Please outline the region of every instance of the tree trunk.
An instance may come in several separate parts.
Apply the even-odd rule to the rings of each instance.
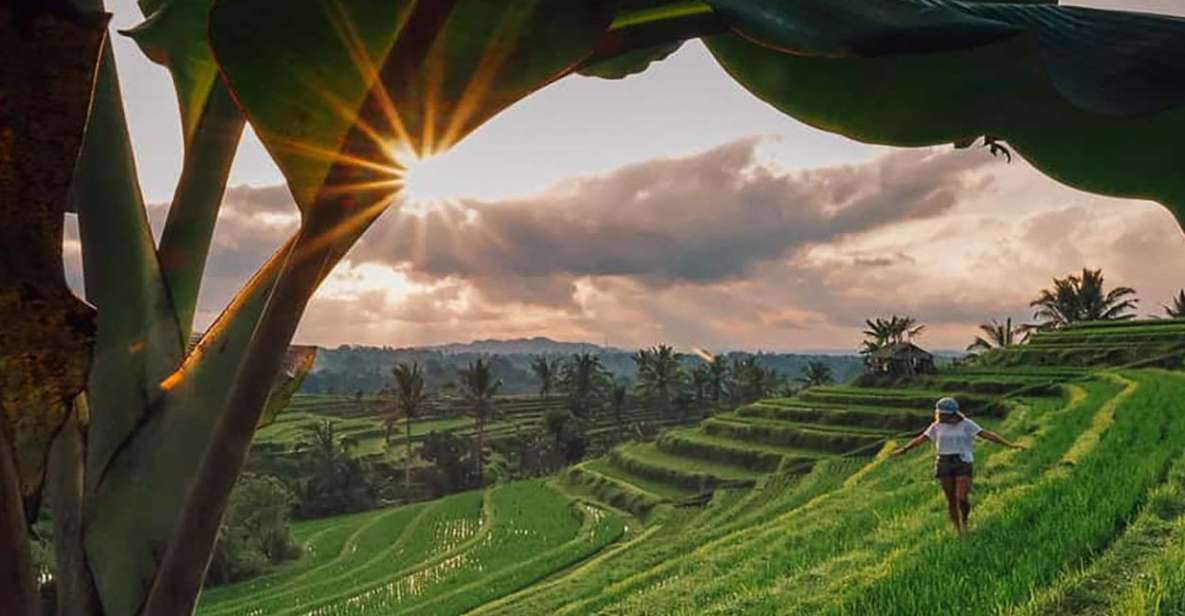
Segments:
[[[413,450],[411,436],[411,422],[412,418],[409,413],[406,418],[406,448],[405,471],[405,490],[410,495],[411,485],[411,469]]]
[[[4,602],[5,614],[13,616],[37,616],[39,605],[31,557],[27,525],[6,417],[0,412],[0,556],[0,598]]]
[[[479,414],[476,420],[477,435],[476,454],[477,480],[480,487],[484,485],[483,461],[484,441],[484,418]]]

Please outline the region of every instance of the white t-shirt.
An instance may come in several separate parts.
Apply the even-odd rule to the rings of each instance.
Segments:
[[[958,423],[950,424],[936,421],[927,428],[924,435],[935,444],[936,455],[959,454],[962,460],[966,462],[973,462],[972,445],[975,438],[983,429],[971,419],[964,419]]]

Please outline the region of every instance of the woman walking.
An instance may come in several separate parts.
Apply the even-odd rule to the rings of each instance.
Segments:
[[[992,432],[984,429],[961,413],[957,401],[949,397],[945,397],[936,402],[934,422],[921,434],[902,447],[892,452],[892,456],[900,456],[924,443],[928,439],[934,443],[936,453],[935,476],[940,483],[947,499],[948,514],[958,534],[966,530],[971,507],[969,496],[972,487],[973,465],[972,444],[977,436],[1010,448],[1023,449],[1020,445],[1015,444]]]

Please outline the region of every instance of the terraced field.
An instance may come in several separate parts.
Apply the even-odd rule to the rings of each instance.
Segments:
[[[793,398],[766,399],[662,434],[655,442],[624,444],[549,481],[516,483],[418,505],[302,524],[294,532],[307,547],[307,556],[266,578],[209,592],[202,598],[201,614],[928,614],[1185,614],[1185,371],[1127,365],[1015,365],[992,363],[948,369],[906,388],[820,387]],[[943,497],[932,481],[929,454],[890,459],[887,452],[929,424],[934,397],[954,394],[978,421],[1027,446],[1022,452],[983,444],[978,447],[970,533],[959,538],[950,531]],[[1161,323],[1081,327],[1101,349],[1142,328],[1163,332],[1159,348],[1170,348],[1179,324]],[[1180,364],[1177,358],[1153,357],[1155,365]]]
[[[1179,366],[1179,359],[1185,347],[1185,319],[1159,319],[1121,322],[1095,322],[1078,324],[1061,330],[1037,333],[1027,343],[1005,351],[993,353],[992,358],[997,364],[1008,365],[1075,367],[1093,367],[1143,362],[1150,365]]]
[[[272,575],[204,593],[197,613],[215,616],[238,614],[312,614],[323,615],[382,614],[394,612],[457,613],[508,594],[592,555],[626,533],[627,519],[607,508],[576,500],[553,488],[536,481],[499,486],[484,493],[474,492],[451,496],[437,501],[300,525],[295,531],[306,547],[306,556]]]
[[[274,422],[257,433],[254,446],[258,451],[271,455],[288,455],[307,434],[312,426],[327,419],[332,420],[338,433],[354,442],[354,451],[360,455],[400,459],[403,455],[406,436],[402,424],[392,433],[391,448],[387,447],[384,417],[394,403],[388,398],[355,398],[346,396],[315,394],[297,394],[289,406]],[[486,437],[489,442],[517,434],[521,430],[541,429],[546,411],[555,408],[564,408],[567,402],[559,396],[545,399],[535,396],[510,396],[497,399],[498,416],[487,424]],[[411,439],[415,444],[434,431],[473,437],[473,419],[467,416],[463,401],[449,399],[431,406],[422,418],[412,423]],[[658,428],[681,425],[696,421],[695,417],[685,418],[665,415],[657,410],[636,406],[625,410],[622,423],[627,426],[642,423]],[[614,418],[603,415],[597,417],[588,434],[594,448],[621,440],[622,427]]]
[[[885,446],[872,458],[835,457],[821,460],[805,475],[773,474],[748,491],[718,494],[703,511],[669,510],[651,520],[654,535],[573,576],[564,588],[521,593],[514,608],[480,613],[639,613],[776,614],[799,613],[872,614],[952,613],[951,597],[963,602],[957,613],[980,614],[1182,613],[1185,608],[1185,561],[1180,541],[1185,538],[1185,414],[1174,411],[1185,396],[1185,376],[1164,371],[1143,370],[1104,375],[1065,386],[1063,397],[1019,398],[996,428],[1030,447],[1025,451],[981,448],[971,534],[959,539],[949,531],[943,499],[930,478],[928,456],[918,455],[900,462],[887,457]]]
[[[566,479],[604,500],[643,516],[660,503],[704,502],[718,487],[751,487],[769,473],[805,474],[820,462],[841,457],[863,459],[873,456],[888,440],[918,433],[930,423],[933,401],[946,394],[957,397],[968,414],[989,422],[1006,414],[1009,404],[998,395],[954,390],[947,385],[960,382],[993,383],[992,391],[1030,391],[1032,395],[1056,395],[1059,391],[1048,377],[1032,377],[997,371],[978,375],[950,374],[918,388],[900,389],[836,386],[810,388],[795,398],[766,399],[707,419],[695,427],[668,430],[653,443],[632,444],[616,448],[605,458],[584,463],[566,472]]]

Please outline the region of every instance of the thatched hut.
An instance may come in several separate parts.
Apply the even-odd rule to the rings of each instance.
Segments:
[[[933,373],[935,369],[934,358],[932,354],[909,342],[901,342],[887,345],[870,355],[868,359],[868,373],[873,374],[884,374],[894,377],[911,376]]]

